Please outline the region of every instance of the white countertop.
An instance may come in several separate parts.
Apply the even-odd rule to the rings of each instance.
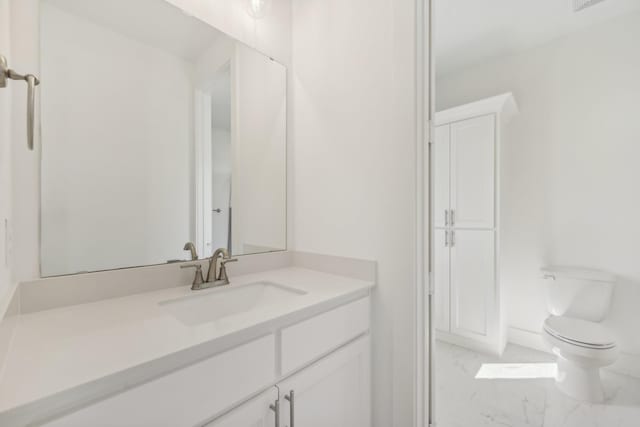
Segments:
[[[26,411],[38,411],[39,407],[48,413],[54,413],[56,406],[70,405],[76,397],[105,395],[131,387],[131,378],[140,379],[178,368],[202,357],[225,349],[244,339],[273,331],[277,327],[326,309],[367,293],[374,283],[293,267],[231,278],[231,286],[266,281],[299,289],[307,293],[296,298],[226,319],[189,326],[177,321],[160,302],[197,294],[188,287],[180,287],[44,311],[18,316],[4,367],[0,376],[0,424]],[[196,292],[201,293],[222,291],[225,287]]]

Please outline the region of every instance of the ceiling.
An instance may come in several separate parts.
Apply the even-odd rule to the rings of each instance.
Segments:
[[[570,7],[570,0],[435,0],[435,35],[434,39],[436,60],[437,75],[442,76],[494,58],[510,55],[544,44],[562,36],[627,13],[640,12],[640,0],[607,0],[575,14]]]
[[[205,23],[187,15],[179,9],[165,1],[151,0],[42,0],[48,3],[75,15],[82,17],[147,45],[162,49],[186,60],[193,61],[217,38],[227,36]]]

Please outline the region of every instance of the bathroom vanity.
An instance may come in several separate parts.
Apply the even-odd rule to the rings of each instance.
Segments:
[[[174,1],[36,0],[32,6],[37,17],[41,115],[40,155],[39,279],[21,283],[14,298],[13,314],[5,317],[0,328],[0,426],[94,427],[281,426],[365,427],[370,425],[370,290],[375,282],[375,262],[287,252],[287,71],[285,63],[211,25],[212,9],[185,10]],[[224,263],[234,261],[238,260],[226,275]],[[215,260],[205,269],[204,258]]]
[[[178,287],[20,315],[15,318],[14,333],[0,386],[0,425],[91,426],[267,426],[370,426],[370,292],[373,282],[293,266],[232,278],[232,285],[194,292],[188,287]]]

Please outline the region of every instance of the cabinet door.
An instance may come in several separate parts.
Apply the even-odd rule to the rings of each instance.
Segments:
[[[281,396],[281,425],[291,427],[371,427],[370,386],[370,338],[365,336],[330,355],[300,372],[279,385]],[[294,395],[293,404],[287,398],[293,390]],[[294,420],[290,418],[293,406]]]
[[[270,409],[270,405],[274,405],[278,397],[278,392],[276,388],[273,388],[268,391],[234,409],[226,414],[206,424],[205,427],[278,427],[275,423],[275,412]]]
[[[449,294],[450,290],[450,262],[449,231],[444,229],[436,229],[434,233],[434,273],[435,297],[436,302],[435,307],[435,327],[440,330],[448,332],[450,327],[450,307],[449,309],[450,298]]]
[[[185,427],[201,423],[233,405],[240,403],[256,392],[272,385],[275,379],[275,336],[271,334],[210,357],[204,360],[143,383],[67,414],[43,424],[47,427],[112,427],[116,426],[137,427]]]
[[[490,230],[452,230],[451,261],[451,331],[460,335],[476,339],[487,339],[491,333],[491,319],[497,318],[495,299],[496,295],[495,266],[495,233]]]
[[[444,227],[448,226],[448,211],[450,208],[450,125],[436,127],[433,158],[434,178],[434,223],[435,227]]]
[[[451,208],[453,212],[453,225],[458,228],[494,228],[495,147],[495,120],[494,115],[487,115],[451,124]]]

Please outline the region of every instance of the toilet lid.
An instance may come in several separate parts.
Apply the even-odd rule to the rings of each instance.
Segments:
[[[561,316],[550,316],[545,320],[544,327],[546,332],[563,341],[584,347],[603,349],[607,349],[615,347],[615,341],[610,331],[605,327],[600,324],[588,321]]]

